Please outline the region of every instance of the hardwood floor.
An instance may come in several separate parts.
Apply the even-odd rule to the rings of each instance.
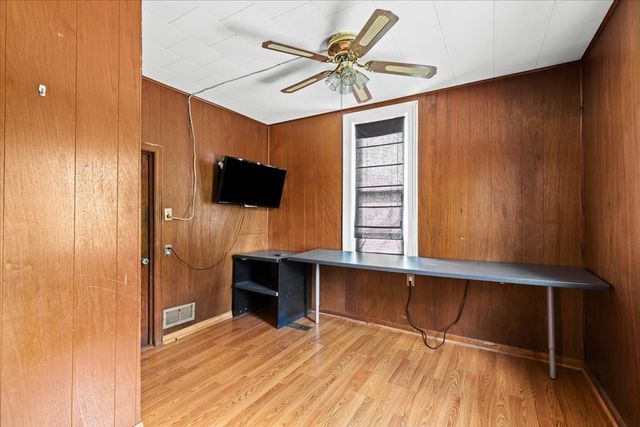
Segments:
[[[549,380],[545,363],[448,343],[437,351],[427,350],[417,335],[323,315],[320,327],[305,331],[288,328],[277,330],[255,315],[240,318],[227,320],[174,343],[142,353],[142,417],[145,427],[160,425],[360,425],[364,426],[385,425],[542,425],[598,426],[609,425],[608,419],[582,371],[559,367],[558,380]],[[312,325],[306,318],[302,323]]]

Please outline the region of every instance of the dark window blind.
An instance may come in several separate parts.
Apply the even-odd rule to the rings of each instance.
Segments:
[[[370,252],[392,254],[403,254],[404,249],[403,232],[404,156],[404,117],[356,125],[356,145],[355,149],[356,171],[355,193],[356,197],[354,237],[356,241],[356,250],[360,252]]]

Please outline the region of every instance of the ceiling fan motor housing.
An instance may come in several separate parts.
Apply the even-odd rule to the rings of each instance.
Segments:
[[[340,32],[333,35],[330,39],[328,43],[328,47],[327,52],[334,62],[338,63],[343,61],[349,59],[349,50],[351,43],[356,37],[358,33],[348,32]]]

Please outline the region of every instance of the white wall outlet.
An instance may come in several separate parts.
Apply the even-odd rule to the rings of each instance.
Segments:
[[[164,246],[164,254],[167,258],[168,257],[172,255],[172,245],[170,244],[168,244]]]
[[[169,221],[173,220],[172,208],[164,208],[164,219],[165,221]]]

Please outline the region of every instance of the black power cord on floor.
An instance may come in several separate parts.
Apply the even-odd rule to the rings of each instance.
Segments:
[[[237,242],[245,219],[246,212],[243,211],[242,218],[239,226],[233,241],[229,248],[221,258],[217,262],[210,266],[203,267],[195,266],[184,260],[177,254],[173,248],[170,249],[172,254],[177,260],[191,269],[201,271],[213,269],[223,262],[229,254]]]
[[[463,297],[460,303],[458,312],[456,317],[454,321],[443,329],[443,338],[441,342],[433,346],[429,344],[427,340],[428,336],[426,331],[417,326],[411,319],[409,307],[410,305],[412,294],[413,283],[408,286],[408,297],[405,309],[406,313],[407,320],[410,326],[421,334],[424,345],[429,348],[435,350],[441,347],[446,341],[446,336],[449,329],[457,323],[460,319],[462,315],[464,308],[468,292],[469,280],[466,280]]]

